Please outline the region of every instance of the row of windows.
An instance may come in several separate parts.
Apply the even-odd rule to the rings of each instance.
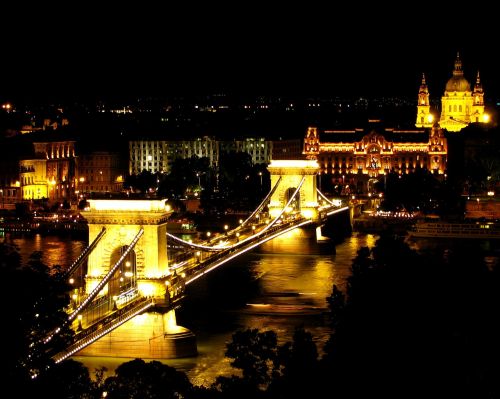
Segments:
[[[462,112],[462,106],[460,103],[457,107],[457,104],[454,104],[452,107],[451,103],[448,107],[448,112]],[[466,106],[466,114],[469,114],[470,110],[469,106]]]

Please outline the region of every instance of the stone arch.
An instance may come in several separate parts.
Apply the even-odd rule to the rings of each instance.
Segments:
[[[300,190],[296,195],[294,199],[292,201],[289,206],[292,208],[292,211],[300,211],[301,208],[300,203]],[[293,195],[297,189],[296,187],[291,187],[287,189],[286,188],[284,195],[284,203],[286,204],[293,196]]]
[[[108,291],[111,297],[136,287],[137,277],[137,271],[136,254],[133,248],[127,255],[109,282]],[[127,249],[129,245],[124,245],[114,249],[111,253],[110,258],[111,266],[115,265],[116,263]]]

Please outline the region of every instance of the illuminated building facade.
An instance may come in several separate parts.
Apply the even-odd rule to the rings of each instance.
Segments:
[[[189,140],[156,141],[150,140],[129,141],[129,174],[138,174],[145,170],[154,173],[169,172],[172,164],[176,159],[188,159],[194,156],[200,158],[207,157],[211,166],[218,166],[220,152],[245,152],[250,155],[254,164],[263,163],[269,163],[272,155],[272,141],[268,141],[263,138],[248,138],[243,140],[223,141],[219,141],[214,138],[205,136],[205,137]]]
[[[36,199],[48,198],[48,183],[46,174],[47,164],[47,159],[32,159],[30,160],[21,160],[19,164],[20,170],[20,176],[21,192],[22,198],[27,200]]]
[[[425,128],[429,128],[433,126],[434,122],[434,117],[430,111],[429,92],[427,84],[425,79],[425,75],[423,75],[421,84],[418,95],[417,114],[416,127]]]
[[[477,73],[476,82],[472,90],[470,84],[464,76],[462,68],[462,62],[458,54],[455,62],[452,76],[446,84],[445,91],[441,101],[441,114],[439,120],[439,126],[444,129],[451,132],[457,132],[471,123],[475,123],[480,122],[484,123],[489,121],[489,116],[485,112],[484,97],[484,93],[480,78],[479,72]],[[434,117],[430,109],[428,87],[424,76],[419,90],[418,97],[416,127],[428,128],[433,127]]]
[[[83,154],[78,157],[78,171],[77,188],[80,194],[87,193],[93,193],[120,192],[123,188],[123,176],[124,172],[120,166],[120,158],[118,153],[113,153],[102,151]]]
[[[401,130],[380,127],[379,121],[370,121],[370,125],[365,129],[343,130],[330,130],[324,131],[320,134],[316,127],[308,127],[305,138],[303,153],[307,159],[317,160],[320,168],[319,173],[330,177],[333,184],[350,185],[352,192],[366,193],[371,191],[372,184],[389,173],[408,174],[419,168],[425,168],[439,175],[444,175],[446,170],[447,156],[447,142],[443,130],[437,127],[430,129],[408,130]]]
[[[22,199],[27,200],[45,198],[54,201],[72,200],[74,196],[76,184],[76,172],[75,141],[61,141],[57,142],[33,142],[35,155],[33,159],[19,161],[20,171],[20,179]]]

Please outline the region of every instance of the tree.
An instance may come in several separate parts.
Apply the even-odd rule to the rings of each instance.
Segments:
[[[115,376],[109,377],[105,380],[103,389],[107,394],[107,398],[113,399],[117,398],[142,399],[162,399],[186,397],[192,388],[192,386],[185,373],[178,371],[174,368],[157,361],[152,361],[148,363],[141,359],[137,359],[121,364],[115,371]]]
[[[4,307],[3,321],[8,328],[4,328],[3,335],[5,342],[9,342],[3,353],[3,360],[7,370],[2,375],[7,386],[11,385],[19,389],[28,389],[32,376],[41,374],[52,362],[50,357],[54,350],[61,349],[67,344],[68,337],[72,334],[68,327],[63,328],[60,334],[48,343],[44,345],[43,340],[51,330],[62,325],[67,316],[63,310],[68,301],[67,291],[68,287],[66,283],[60,279],[59,268],[49,269],[41,260],[41,253],[37,252],[33,253],[26,265],[21,265],[21,259],[15,247],[5,243],[0,243],[0,271],[7,282],[1,292],[1,299],[4,304],[9,304]]]

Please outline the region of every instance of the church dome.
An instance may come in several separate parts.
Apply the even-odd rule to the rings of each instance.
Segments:
[[[453,91],[461,92],[470,91],[470,85],[468,81],[462,76],[453,76],[453,77],[449,79],[446,85],[446,89],[444,89],[448,92],[455,92]]]
[[[461,92],[470,91],[470,85],[468,81],[463,77],[462,63],[460,58],[458,53],[455,62],[455,67],[453,71],[453,76],[448,80],[445,91],[450,92]]]

